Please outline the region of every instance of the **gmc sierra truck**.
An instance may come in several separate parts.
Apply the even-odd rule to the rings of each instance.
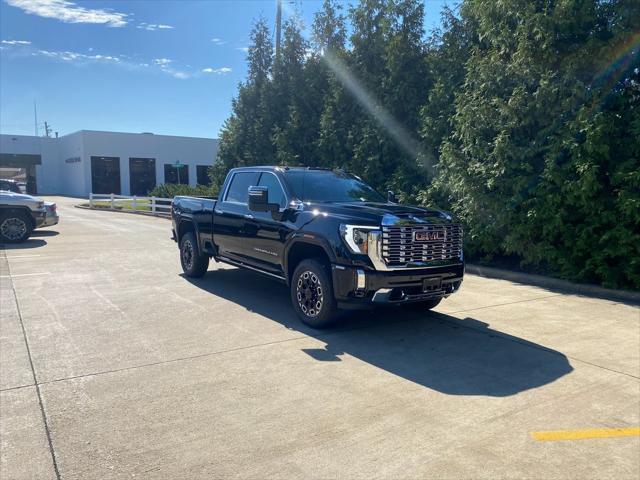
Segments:
[[[385,198],[357,177],[338,170],[301,167],[244,167],[230,170],[217,199],[179,196],[172,201],[172,234],[179,247],[182,269],[187,277],[202,277],[207,271],[210,259],[255,271],[283,282],[290,288],[291,301],[297,314],[305,324],[318,328],[331,324],[341,309],[367,308],[379,304],[415,304],[429,310],[460,288],[464,273],[462,229],[448,214],[437,209],[412,207],[397,204],[392,192]]]
[[[0,244],[5,243],[18,243],[26,241],[29,237],[34,229],[44,226],[46,222],[47,208],[44,201],[40,198],[29,195],[16,193],[8,191],[0,191]]]

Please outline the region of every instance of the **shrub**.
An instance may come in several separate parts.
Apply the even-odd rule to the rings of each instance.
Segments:
[[[218,188],[214,186],[197,185],[193,187],[189,185],[181,184],[160,184],[153,189],[148,196],[152,196],[164,198],[172,198],[179,195],[194,196],[209,197],[216,196],[218,192]]]

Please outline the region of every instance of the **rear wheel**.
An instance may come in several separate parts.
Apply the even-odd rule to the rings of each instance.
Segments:
[[[198,245],[195,236],[193,232],[187,232],[182,237],[180,243],[180,256],[182,268],[185,274],[189,277],[200,278],[206,273],[209,263],[209,257],[199,251]]]
[[[28,215],[22,212],[7,212],[0,215],[0,241],[3,243],[18,243],[26,241],[30,235],[33,229],[33,223],[31,219]]]
[[[318,259],[308,259],[303,261],[297,266],[291,279],[290,287],[292,304],[299,318],[306,324],[315,328],[324,328],[336,320],[338,312],[333,292],[332,282],[326,266]]]

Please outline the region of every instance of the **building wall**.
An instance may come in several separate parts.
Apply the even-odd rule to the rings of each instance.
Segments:
[[[92,131],[81,131],[58,138],[11,135],[0,135],[0,153],[34,154],[41,155],[42,163],[36,167],[38,194],[61,194],[86,197],[92,192],[91,157],[119,157],[121,194],[130,195],[129,158],[155,158],[156,184],[165,183],[164,172],[164,164],[173,164],[178,161],[189,169],[189,184],[195,186],[197,179],[197,165],[212,166],[218,151],[218,140],[212,139],[158,135]]]
[[[218,140],[199,138],[157,135],[83,131],[84,153],[88,167],[85,173],[86,177],[86,184],[90,189],[91,183],[91,156],[120,157],[121,192],[125,195],[130,195],[129,158],[154,158],[156,167],[156,184],[165,183],[164,174],[164,164],[173,164],[177,161],[188,166],[189,172],[189,185],[196,186],[196,165],[213,165],[218,150]]]
[[[55,187],[48,190],[52,193],[59,193],[68,195],[85,197],[89,195],[90,191],[90,185],[86,181],[86,171],[89,167],[84,155],[82,132],[76,132],[76,133],[64,136],[57,139],[59,146],[59,157],[57,166],[58,170],[58,182]]]

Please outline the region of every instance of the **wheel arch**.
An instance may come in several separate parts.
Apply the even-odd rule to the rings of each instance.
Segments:
[[[177,233],[176,231],[177,237],[177,241],[179,245],[183,236],[188,232],[194,232],[197,242],[199,237],[196,223],[190,218],[182,218],[178,224]]]
[[[335,261],[335,256],[332,251],[328,246],[327,240],[316,238],[303,238],[297,239],[295,237],[287,247],[285,256],[284,271],[288,285],[298,264],[305,259],[316,258],[320,258],[324,260],[328,266]]]

